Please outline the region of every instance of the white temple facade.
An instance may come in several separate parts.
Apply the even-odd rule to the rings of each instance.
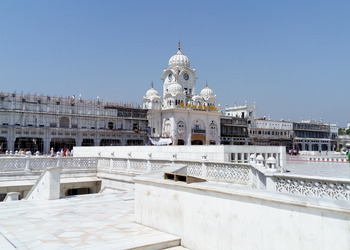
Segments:
[[[199,95],[196,94],[196,70],[190,67],[190,61],[187,56],[183,54],[179,43],[177,53],[171,57],[168,64],[168,68],[163,70],[163,96],[161,97],[153,86],[147,91],[143,99],[143,108],[148,110],[148,118],[150,130],[150,138],[154,144],[164,141],[166,144],[181,145],[215,145],[220,144],[220,109],[217,104],[217,100],[213,90],[208,87],[208,84],[201,90]]]

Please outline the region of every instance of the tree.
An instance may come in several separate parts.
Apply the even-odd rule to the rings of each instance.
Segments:
[[[338,131],[338,135],[345,135],[346,134],[345,129],[343,129],[339,128]]]

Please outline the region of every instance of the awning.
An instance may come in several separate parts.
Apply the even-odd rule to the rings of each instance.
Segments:
[[[170,138],[161,138],[157,141],[151,138],[149,138],[149,139],[153,145],[160,146],[164,145],[168,145],[172,143],[172,139]]]

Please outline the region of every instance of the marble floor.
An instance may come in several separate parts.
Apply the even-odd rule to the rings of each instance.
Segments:
[[[33,249],[37,250],[42,249],[149,249],[157,249],[174,247],[179,245],[180,239],[177,237],[139,224],[134,222],[134,191],[115,191],[113,192],[87,195],[83,195],[55,200],[43,200],[31,201],[25,200],[0,203],[0,249]],[[180,247],[173,249],[182,249]]]
[[[287,162],[286,169],[290,171],[288,174],[299,175],[318,177],[323,177],[341,179],[350,179],[350,163],[346,162],[318,162],[306,161],[305,157],[301,156],[291,156],[287,157]]]

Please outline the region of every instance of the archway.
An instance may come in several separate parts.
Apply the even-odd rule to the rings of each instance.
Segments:
[[[202,140],[192,140],[191,143],[191,145],[204,145],[204,141]]]
[[[185,145],[185,141],[181,139],[180,139],[177,141],[177,145]]]
[[[4,137],[0,137],[0,152],[4,152],[6,151],[8,147],[7,146],[7,139]]]
[[[33,153],[37,152],[35,151],[43,152],[43,140],[40,138],[31,138],[23,137],[19,137],[15,139],[14,150],[20,150],[20,149],[24,150],[28,150],[32,152]]]
[[[51,142],[50,143],[50,148],[54,148],[54,151],[57,151],[63,149],[72,149],[74,145],[75,147],[76,145],[75,139],[69,138],[52,138]]]
[[[324,151],[328,151],[329,149],[328,150],[328,145],[326,144],[322,144],[321,146],[321,150]]]
[[[59,122],[60,128],[69,128],[69,118],[67,117],[61,117]]]
[[[94,146],[94,140],[92,139],[83,139],[82,142],[81,146]]]
[[[100,142],[100,146],[119,146],[121,145],[120,140],[114,139],[102,139]]]

